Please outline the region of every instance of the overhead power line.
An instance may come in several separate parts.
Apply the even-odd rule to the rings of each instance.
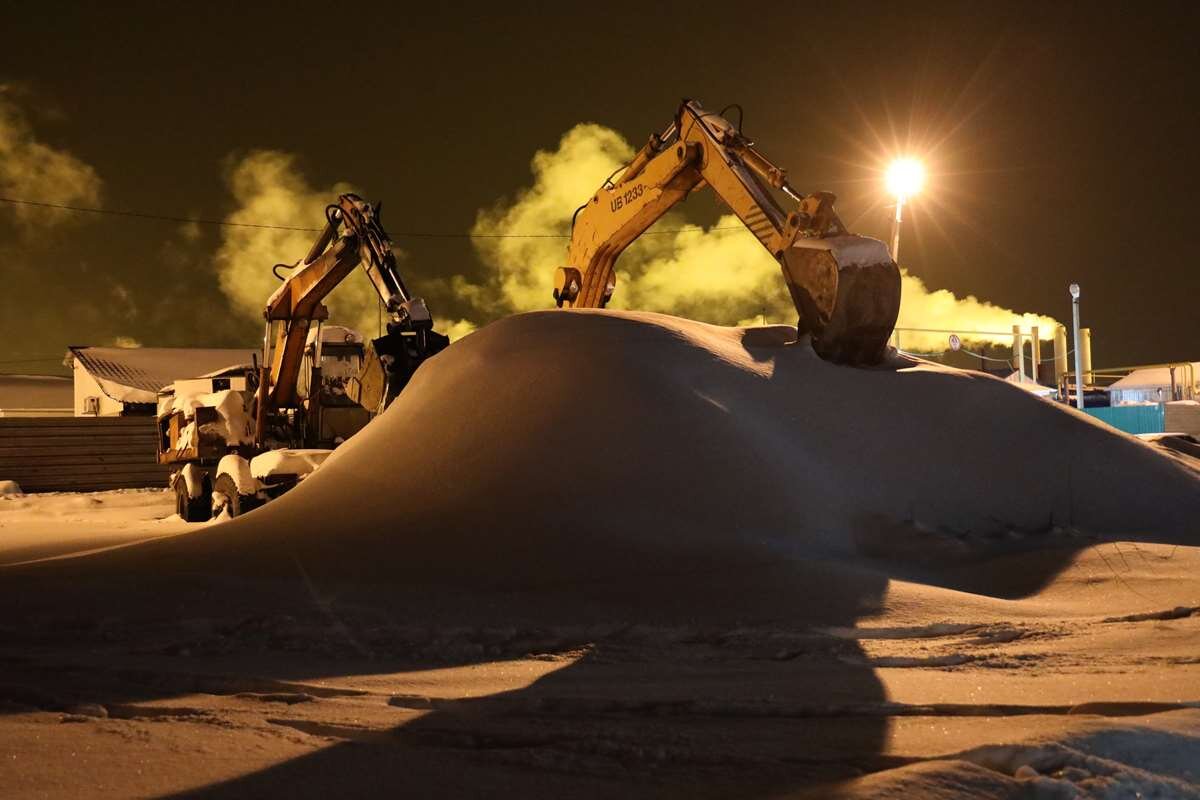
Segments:
[[[63,210],[74,212],[213,226],[309,232],[321,232],[323,228],[255,223],[167,215],[128,210],[106,209],[23,199],[0,197],[0,203],[40,208]],[[507,238],[530,239],[570,239],[570,234],[481,233],[428,232],[407,231],[389,234],[394,238],[465,239],[503,239]],[[670,229],[645,232],[641,235],[668,235],[681,233],[692,229]],[[748,229],[740,226],[724,226],[706,229],[712,231],[739,231],[749,233]]]
[[[988,356],[984,354],[971,351],[964,348],[960,348],[960,351],[970,356],[988,361],[1000,363],[1006,363],[1011,366],[1014,361],[1010,358],[1000,358]]]
[[[0,201],[8,204],[65,210],[76,212],[128,217],[165,221],[233,227],[240,227],[319,232],[320,228],[286,226],[252,223],[243,223],[197,218],[182,217],[124,210],[104,209],[21,199],[0,197]]]

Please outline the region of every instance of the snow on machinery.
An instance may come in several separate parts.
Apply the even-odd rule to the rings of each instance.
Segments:
[[[769,162],[724,115],[705,111],[697,101],[684,100],[673,122],[660,134],[654,134],[615,181],[610,177],[595,195],[575,212],[566,266],[556,269],[554,299],[559,307],[604,308],[616,288],[615,262],[621,253],[648,228],[693,191],[708,185],[779,262],[799,317],[798,335],[810,334],[813,349],[825,360],[854,365],[875,364],[883,357],[900,309],[900,270],[881,241],[848,233],[833,209],[835,196],[825,191],[802,196],[789,185],[784,171]],[[777,189],[797,204],[796,210],[784,211],[771,191]]]
[[[170,479],[179,515],[187,521],[201,521],[222,510],[235,517],[288,490],[318,467],[337,444],[352,435],[389,405],[423,361],[448,345],[448,338],[434,331],[425,301],[410,294],[399,272],[390,241],[379,220],[379,207],[346,193],[326,209],[326,226],[306,255],[285,278],[274,272],[283,282],[266,303],[262,358],[257,364],[240,366],[195,380],[177,381],[160,392],[158,410],[158,462],[176,467]],[[322,323],[330,316],[321,301],[360,264],[373,283],[388,312],[387,333],[368,345],[352,330]]]

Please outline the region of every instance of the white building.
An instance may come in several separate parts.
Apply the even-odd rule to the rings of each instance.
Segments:
[[[158,390],[176,380],[202,377],[237,367],[251,367],[255,351],[231,349],[152,348],[127,348],[71,346],[66,357],[74,376],[74,416],[117,416],[125,414],[154,414]]]
[[[1114,406],[1153,403],[1166,403],[1174,401],[1200,399],[1200,362],[1185,363],[1172,366],[1152,367],[1135,370],[1109,387],[1110,404]]]

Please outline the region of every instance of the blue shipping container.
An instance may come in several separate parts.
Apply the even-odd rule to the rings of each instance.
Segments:
[[[1131,434],[1158,433],[1165,432],[1164,404],[1086,408],[1085,412],[1120,430]]]

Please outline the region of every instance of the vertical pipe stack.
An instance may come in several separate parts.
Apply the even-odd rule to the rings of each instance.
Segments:
[[[1025,377],[1024,362],[1024,351],[1022,334],[1019,325],[1015,324],[1012,327],[1014,360],[1018,377],[1020,382],[1024,382]]]
[[[1063,377],[1069,371],[1067,359],[1068,355],[1067,336],[1065,327],[1059,326],[1055,329],[1053,347],[1054,357],[1054,371],[1056,382],[1061,384]]]
[[[1040,344],[1040,334],[1039,327],[1035,325],[1031,329],[1031,377],[1034,383],[1039,382],[1040,353],[1041,351]]]
[[[1085,385],[1093,385],[1095,381],[1093,370],[1091,339],[1091,329],[1086,327],[1080,330],[1082,353],[1081,352],[1083,380]]]
[[[1080,343],[1080,329],[1079,288],[1077,284],[1071,284],[1074,341],[1075,361],[1076,399],[1077,409],[1084,410],[1084,384],[1082,362],[1082,349]]]

